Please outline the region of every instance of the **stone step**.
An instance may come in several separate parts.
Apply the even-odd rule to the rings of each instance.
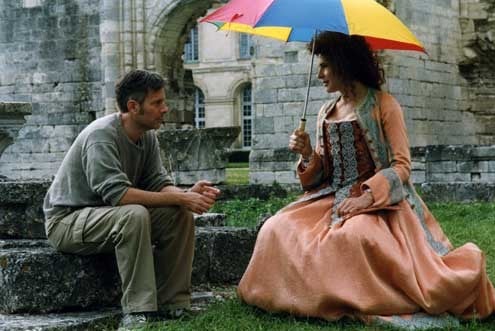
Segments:
[[[44,218],[42,207],[44,197],[51,183],[50,181],[34,180],[4,181],[0,180],[0,239],[45,239]],[[246,199],[250,197],[256,197],[260,199],[267,199],[272,196],[286,196],[288,191],[295,191],[295,188],[288,185],[281,186],[276,184],[271,186],[256,184],[249,185],[240,185],[234,186],[228,185],[218,185],[222,192],[219,199],[223,200],[235,198],[240,199]],[[218,215],[206,214],[196,218],[198,226],[206,225],[215,226],[220,226],[225,224],[225,215],[223,221]]]
[[[201,215],[195,215],[194,217],[195,221],[195,225],[196,227],[217,226],[215,227],[221,226],[225,226],[226,224],[226,216],[225,214],[217,213],[205,213]]]
[[[119,307],[94,311],[72,312],[41,314],[0,314],[0,331],[16,331],[20,330],[45,331],[109,330],[117,329],[122,313]],[[219,297],[223,297],[222,292],[214,291],[196,291],[192,293],[191,307],[192,313],[198,313],[204,310]]]
[[[114,255],[80,256],[60,253],[51,248],[46,240],[0,240],[0,312],[10,313],[21,312],[51,312],[72,309],[112,306],[118,305],[120,294],[120,280],[118,276]],[[233,284],[239,280],[249,261],[256,238],[256,231],[252,229],[224,227],[198,227],[196,231],[195,257],[193,265],[193,284]]]
[[[473,182],[457,183],[429,182],[431,183],[424,183],[420,186],[421,194],[424,200],[430,203],[433,202],[449,202],[453,201],[464,202],[470,202],[483,201],[490,202],[495,200],[495,183],[475,183]]]
[[[106,309],[108,310],[78,312],[43,314],[0,314],[0,331],[74,331],[97,330],[114,330],[117,328],[121,315],[120,309]]]

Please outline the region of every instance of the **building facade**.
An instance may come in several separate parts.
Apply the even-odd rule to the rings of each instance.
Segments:
[[[245,150],[250,150],[252,143],[254,111],[253,106],[251,73],[252,73],[254,49],[251,36],[234,32],[217,31],[216,27],[211,24],[197,24],[190,30],[183,52],[184,69],[191,71],[194,83],[194,99],[195,127],[212,127],[235,126],[241,127],[241,134],[232,149]]]

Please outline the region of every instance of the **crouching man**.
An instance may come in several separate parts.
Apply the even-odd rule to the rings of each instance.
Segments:
[[[58,250],[62,252],[87,255],[114,251],[122,284],[122,294],[121,304],[125,315],[120,325],[123,330],[143,327],[157,311],[166,314],[190,307],[192,262],[194,249],[194,232],[193,213],[202,214],[212,206],[220,192],[207,181],[200,181],[187,191],[176,188],[161,164],[159,144],[154,131],[159,128],[168,109],[164,90],[165,82],[160,75],[142,70],[135,70],[125,75],[116,85],[116,97],[120,111],[95,120],[80,133],[66,155],[44,200],[45,226],[49,241]]]

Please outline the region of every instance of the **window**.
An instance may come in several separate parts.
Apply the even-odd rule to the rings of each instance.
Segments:
[[[246,59],[250,58],[253,54],[252,40],[252,36],[248,34],[240,33],[239,38],[239,50],[240,54],[239,54],[241,59]]]
[[[184,52],[185,56],[184,61],[187,63],[193,62],[197,62],[199,59],[199,51],[198,34],[198,30],[197,26],[190,30],[188,41],[186,43],[184,47]]]
[[[242,146],[245,148],[250,148],[252,144],[252,125],[253,121],[252,108],[252,89],[250,84],[242,88],[240,97],[241,99],[241,110]]]
[[[194,92],[195,98],[194,104],[195,114],[195,127],[198,128],[204,128],[205,126],[205,112],[204,95],[202,91],[198,88],[195,88],[195,94]]]

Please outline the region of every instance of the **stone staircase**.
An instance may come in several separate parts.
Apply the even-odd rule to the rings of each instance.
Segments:
[[[43,226],[42,200],[50,183],[41,181],[0,181],[0,330],[114,330],[119,319],[120,282],[115,261],[113,255],[79,256],[57,252],[49,244],[46,239]],[[235,284],[240,278],[249,260],[256,237],[256,231],[248,228],[234,228],[225,226],[225,214],[206,214],[196,218],[196,240],[195,257],[193,265],[193,287],[207,287],[212,284]],[[198,299],[205,296],[194,292],[193,299]]]

